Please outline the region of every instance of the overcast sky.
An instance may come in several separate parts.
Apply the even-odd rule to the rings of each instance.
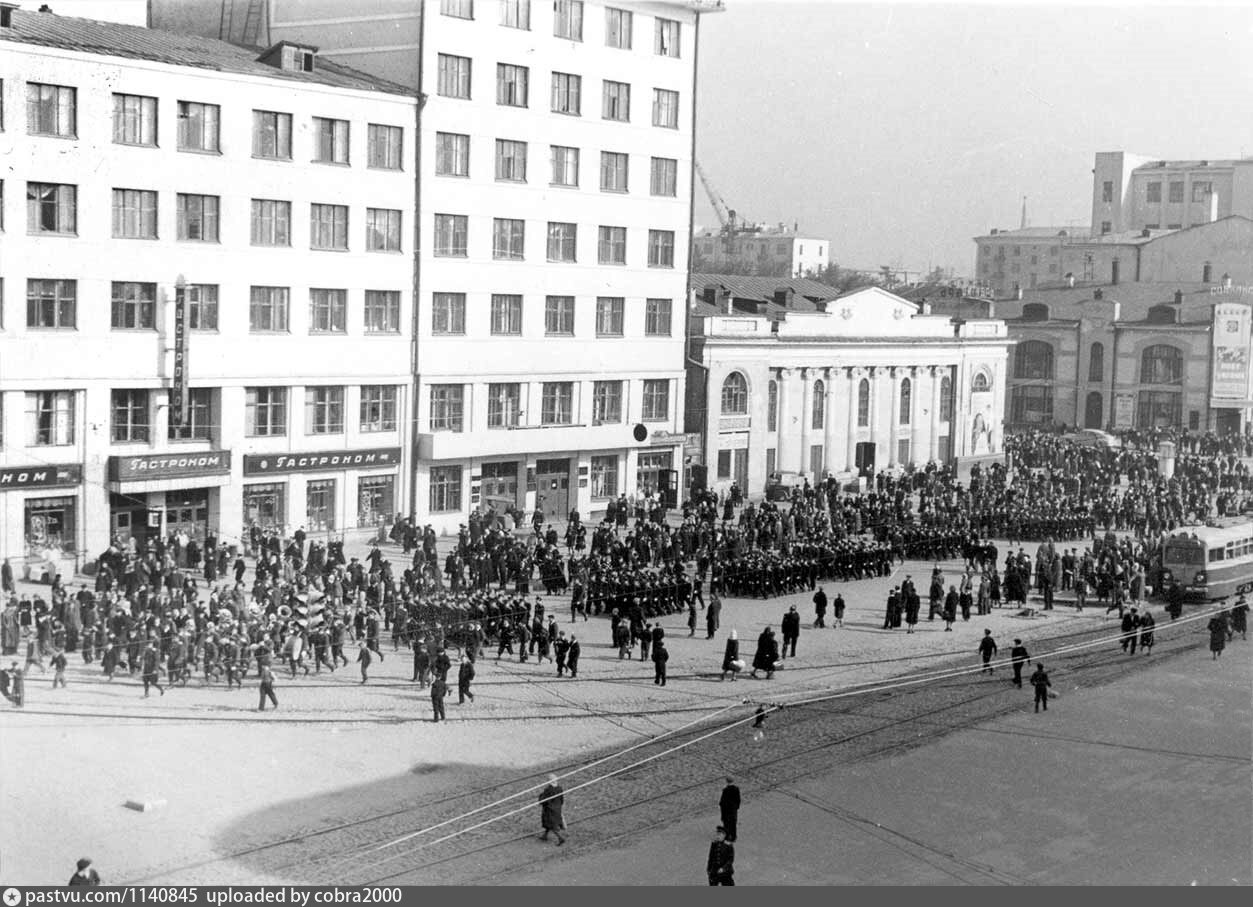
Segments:
[[[834,261],[858,268],[889,264],[919,269],[940,265],[969,275],[975,258],[972,237],[994,227],[1018,227],[1023,194],[1031,226],[1088,224],[1093,154],[1099,150],[1123,150],[1168,158],[1253,157],[1253,5],[1204,6],[963,4],[855,4],[823,0],[727,0],[727,11],[702,18],[697,155],[727,204],[752,221],[800,223],[801,228],[831,240]],[[144,0],[48,0],[58,13],[143,23]],[[698,186],[697,221],[714,224],[713,209]]]

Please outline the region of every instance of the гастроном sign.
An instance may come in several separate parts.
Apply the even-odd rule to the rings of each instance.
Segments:
[[[398,447],[361,450],[339,450],[302,453],[287,453],[244,455],[243,475],[247,476],[267,474],[379,467],[399,464],[402,450]]]
[[[108,463],[108,477],[114,481],[140,481],[149,479],[182,476],[219,475],[230,473],[231,450],[219,450],[199,453],[150,455],[146,456],[110,456]]]
[[[44,465],[21,466],[0,468],[0,490],[15,488],[72,486],[80,484],[82,480],[82,464],[51,464]]]

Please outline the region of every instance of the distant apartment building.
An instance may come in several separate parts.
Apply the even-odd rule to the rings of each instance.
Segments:
[[[800,278],[820,272],[830,263],[830,241],[802,233],[794,226],[791,230],[781,223],[776,226],[741,227],[734,233],[712,228],[698,230],[693,239],[693,251],[697,270],[722,273],[729,268],[738,273]]]
[[[1253,219],[1253,159],[1197,160],[1162,160],[1118,151],[1096,153],[1093,171],[1091,233],[1097,235],[1145,230],[1180,230],[1235,215]]]
[[[1062,248],[1070,237],[1070,230],[1059,227],[1029,227],[1015,230],[992,229],[988,234],[974,238],[976,245],[975,279],[999,298],[1012,296],[1020,289],[1030,289],[1042,284],[1060,279],[1062,273]]]
[[[280,43],[266,50],[47,13],[0,10],[0,549],[52,564],[102,552],[112,539],[142,541],[176,532],[233,543],[257,526],[289,533],[302,525],[310,536],[373,534],[393,520],[407,492],[410,472],[404,450],[413,376],[409,332],[413,309],[413,148],[417,103],[413,91],[321,58],[309,47]]]

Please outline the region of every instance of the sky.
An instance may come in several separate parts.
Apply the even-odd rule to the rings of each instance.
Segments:
[[[725,204],[750,221],[793,224],[832,243],[832,260],[849,267],[950,268],[967,277],[973,269],[975,235],[1019,225],[1024,194],[1030,226],[1089,226],[1092,158],[1097,151],[1124,150],[1153,157],[1209,159],[1253,156],[1253,5],[1076,5],[1000,3],[865,4],[820,0],[726,0],[726,11],[702,16],[697,99],[697,156]],[[145,0],[48,0],[57,13],[144,23]],[[699,224],[716,224],[714,209],[698,185],[695,214]]]

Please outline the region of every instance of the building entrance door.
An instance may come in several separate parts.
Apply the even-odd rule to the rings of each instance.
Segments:
[[[1100,392],[1093,391],[1087,395],[1085,407],[1085,428],[1092,429],[1101,429],[1103,420],[1103,398]]]
[[[875,472],[875,442],[860,442],[856,444],[855,457],[855,464],[860,476],[873,477]]]
[[[568,458],[554,460],[537,460],[536,472],[537,507],[548,520],[565,520],[569,514],[569,483],[570,475]]]
[[[1241,411],[1237,409],[1216,409],[1216,430],[1219,435],[1238,434],[1241,430]]]
[[[481,469],[481,508],[482,512],[493,511],[503,514],[510,508],[521,506],[518,500],[518,463],[514,461],[499,463],[483,463]]]
[[[743,493],[747,494],[748,482],[748,448],[734,450],[734,457],[733,478]]]

